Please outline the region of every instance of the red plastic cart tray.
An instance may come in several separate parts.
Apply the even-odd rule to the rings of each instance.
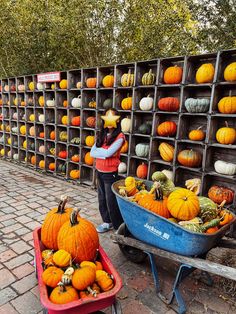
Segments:
[[[103,265],[104,270],[113,275],[114,279],[114,287],[110,291],[101,293],[95,298],[91,300],[82,299],[66,304],[60,305],[52,303],[49,299],[46,285],[42,281],[42,277],[41,277],[43,270],[42,266],[42,262],[41,251],[45,249],[41,241],[41,228],[36,228],[33,233],[34,246],[35,250],[35,257],[36,269],[38,278],[38,282],[40,294],[40,299],[43,306],[48,310],[48,314],[84,314],[94,312],[99,310],[104,309],[112,305],[115,301],[115,295],[118,293],[122,286],[122,282],[120,277],[107,255],[100,245],[99,249],[99,258]]]

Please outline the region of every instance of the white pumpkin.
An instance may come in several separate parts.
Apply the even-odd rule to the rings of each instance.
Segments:
[[[15,120],[17,120],[17,112],[14,112],[13,116],[11,117]]]
[[[126,163],[122,162],[121,161],[118,167],[118,172],[121,173],[126,173],[127,171],[127,167]]]
[[[19,156],[16,152],[13,156],[14,161],[15,160],[18,160],[19,158]]]
[[[82,106],[82,101],[81,96],[80,94],[77,98],[73,98],[71,103],[72,107],[77,108],[81,108]]]
[[[125,118],[121,120],[121,128],[122,132],[126,133],[130,132],[131,128],[131,119],[129,118]]]
[[[236,164],[227,162],[221,160],[217,160],[214,164],[215,171],[218,173],[226,175],[232,175],[236,174]]]
[[[10,157],[11,157],[11,152],[12,154],[11,149],[9,152],[8,150],[7,156]]]
[[[173,172],[169,170],[164,169],[163,171],[162,169],[162,173],[164,173],[167,177],[169,180],[173,181],[174,179]]]
[[[45,153],[45,147],[46,146],[42,145],[40,146],[39,147],[39,152],[41,153]]]
[[[0,142],[1,144],[4,143],[4,136],[0,137]]]
[[[48,100],[46,101],[46,105],[49,107],[54,107],[55,105],[55,100],[54,99],[52,100]]]
[[[11,131],[14,133],[18,133],[18,127],[12,127]]]
[[[18,85],[18,90],[21,91],[25,91],[25,86],[23,84],[19,84],[21,85]]]
[[[41,122],[41,123],[45,122],[45,118],[44,114],[40,114],[38,117],[39,122]]]
[[[154,99],[148,95],[147,97],[144,97],[140,100],[139,105],[140,109],[144,111],[147,111],[152,109],[153,107],[153,105]]]
[[[44,89],[44,85],[41,83],[37,83],[36,87],[37,87],[38,90],[43,90]]]

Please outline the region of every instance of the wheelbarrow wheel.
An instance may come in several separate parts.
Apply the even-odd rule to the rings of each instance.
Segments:
[[[118,243],[119,247],[121,251],[127,259],[135,263],[141,263],[146,259],[147,255],[146,253],[139,249],[129,246]],[[117,234],[120,235],[132,237],[132,235],[127,228],[124,222],[123,224],[121,224],[117,231]]]

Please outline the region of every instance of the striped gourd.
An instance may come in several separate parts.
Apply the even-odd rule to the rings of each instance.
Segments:
[[[124,87],[133,86],[134,82],[134,74],[131,74],[131,70],[129,70],[128,73],[124,73],[121,78],[121,85]]]
[[[155,75],[152,71],[152,69],[150,69],[149,72],[145,73],[142,77],[142,84],[145,85],[153,85],[155,80]]]

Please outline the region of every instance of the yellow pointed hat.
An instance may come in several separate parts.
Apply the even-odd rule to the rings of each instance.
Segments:
[[[102,116],[101,117],[102,120],[104,120],[104,128],[108,127],[112,127],[117,128],[117,122],[120,118],[120,116],[116,115],[112,110],[108,110],[106,113],[106,115]]]

